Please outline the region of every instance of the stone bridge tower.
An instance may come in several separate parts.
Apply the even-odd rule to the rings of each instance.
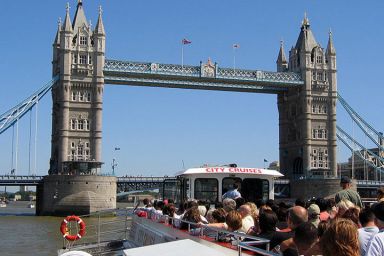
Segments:
[[[336,112],[337,90],[336,67],[336,52],[334,47],[331,32],[329,38],[326,50],[316,41],[310,27],[309,21],[306,16],[302,23],[301,30],[296,45],[290,49],[288,62],[285,56],[283,45],[281,45],[277,63],[277,70],[281,72],[288,71],[300,73],[305,83],[301,88],[290,89],[287,93],[278,95],[280,150],[280,156],[281,170],[286,172],[284,174],[292,180],[314,178],[337,177],[337,162],[336,153],[337,149],[336,136]]]
[[[49,175],[44,177],[43,182],[37,188],[38,199],[36,210],[37,215],[59,215],[66,216],[70,214],[88,214],[92,212],[116,208],[116,177],[101,176],[99,171],[101,166],[102,110],[102,100],[104,84],[104,77],[103,72],[105,57],[105,32],[100,8],[97,24],[94,29],[86,19],[82,1],[78,0],[76,12],[72,23],[70,17],[68,4],[64,23],[59,22],[58,30],[53,45],[53,76],[58,76],[58,80],[52,88],[52,99],[53,103],[52,118],[52,144]]]
[[[105,58],[105,33],[102,18],[101,7],[99,13],[98,20],[94,30],[87,20],[83,8],[81,0],[79,0],[73,22],[71,22],[68,4],[64,24],[59,21],[59,26],[53,46],[53,76],[59,76],[59,80],[52,88],[53,109],[52,114],[52,142],[50,166],[49,174],[86,174],[90,173],[97,174],[101,164],[102,115],[102,100],[104,84],[103,70]]]

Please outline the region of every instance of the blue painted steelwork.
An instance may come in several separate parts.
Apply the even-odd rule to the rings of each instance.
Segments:
[[[384,149],[383,145],[381,145],[380,141],[384,141],[384,137],[383,134],[377,131],[370,125],[359,115],[358,115],[356,111],[354,111],[352,107],[343,99],[339,93],[337,95],[339,101],[343,107],[354,121],[369,138],[376,144],[380,151],[384,151]]]
[[[1,115],[0,116],[0,135],[21,118],[31,109],[36,105],[39,101],[51,88],[59,78],[60,77],[56,76],[54,78],[41,88],[32,95],[16,106],[7,111]]]
[[[280,93],[286,91],[290,88],[305,85],[299,74],[290,72],[269,72],[257,70],[244,70],[238,69],[220,68],[215,64],[208,63],[206,64],[201,63],[200,66],[183,66],[179,65],[137,62],[122,61],[114,60],[106,60],[104,68],[105,82],[111,84],[126,84],[143,86],[164,87],[190,89],[221,90],[247,92]]]
[[[384,170],[384,158],[383,158],[372,151],[366,148],[354,139],[347,133],[338,126],[337,127],[336,137],[337,136],[351,151],[353,155],[354,153],[366,163],[377,171],[383,172]]]

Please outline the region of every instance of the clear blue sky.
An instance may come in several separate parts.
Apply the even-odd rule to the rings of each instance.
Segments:
[[[103,16],[107,37],[107,58],[164,63],[181,63],[181,38],[187,38],[193,42],[185,48],[185,64],[196,65],[210,57],[222,67],[233,67],[232,44],[240,44],[236,57],[236,67],[247,69],[276,70],[276,59],[281,38],[285,43],[286,53],[296,43],[304,13],[307,12],[315,38],[325,48],[329,29],[333,31],[337,56],[339,92],[360,114],[378,130],[383,130],[384,118],[382,118],[384,85],[382,80],[384,52],[384,29],[383,1],[318,1],[279,1],[275,0],[263,1],[248,0],[236,1],[210,0],[169,1],[83,0],[87,18],[96,24],[99,4],[103,6]],[[278,122],[276,95],[199,91],[106,85],[104,97],[104,117],[103,149],[104,171],[109,172],[113,156],[118,160],[117,175],[172,175],[181,169],[183,161],[186,167],[198,166],[205,163],[215,164],[236,163],[242,166],[263,167],[263,159],[278,160]],[[0,113],[4,112],[24,99],[50,79],[51,73],[52,44],[57,28],[57,20],[65,15],[66,0],[18,1],[4,1],[0,10],[1,37],[0,44]],[[38,158],[38,175],[47,174],[50,153],[51,117],[51,98],[48,94],[39,105]],[[29,118],[24,118],[20,123],[19,175],[28,173],[28,144]],[[11,144],[12,130],[0,135],[0,174],[8,173],[11,168]],[[338,111],[338,124],[352,132],[351,121],[339,106]],[[348,152],[340,142],[339,161],[347,160]],[[71,0],[71,16],[73,17],[77,1]],[[120,151],[113,152],[115,147],[121,147]]]

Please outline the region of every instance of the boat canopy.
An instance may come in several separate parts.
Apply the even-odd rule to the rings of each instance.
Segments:
[[[267,169],[254,168],[242,167],[227,167],[219,166],[217,167],[213,167],[191,168],[177,173],[176,176],[188,175],[203,174],[211,175],[214,174],[239,174],[258,175],[262,175],[276,177],[280,177],[285,176],[279,172],[275,170]]]

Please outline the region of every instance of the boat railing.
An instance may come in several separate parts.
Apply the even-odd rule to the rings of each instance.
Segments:
[[[73,241],[68,241],[63,236],[63,249],[70,250],[74,247],[79,248],[79,246],[86,248],[88,245],[92,245],[100,250],[99,251],[105,250],[105,248],[102,248],[102,244],[111,241],[118,241],[127,240],[129,234],[131,218],[133,211],[129,208],[122,208],[124,209],[116,208],[118,209],[105,210],[92,213],[87,215],[83,215],[79,216],[86,224],[86,233],[81,239]],[[79,232],[77,225],[73,228]]]
[[[219,236],[222,235],[234,238],[231,243],[236,246],[240,256],[244,250],[255,252],[261,255],[278,256],[279,254],[270,251],[270,240],[255,236],[239,232],[233,232],[225,230],[221,228],[214,227],[187,221],[181,219],[170,217],[167,215],[152,213],[147,217],[153,221],[167,224],[173,227],[178,226],[182,223],[187,223],[187,230],[189,234],[200,237],[212,237],[215,241],[219,241]],[[259,248],[259,246],[265,246],[266,249]]]

